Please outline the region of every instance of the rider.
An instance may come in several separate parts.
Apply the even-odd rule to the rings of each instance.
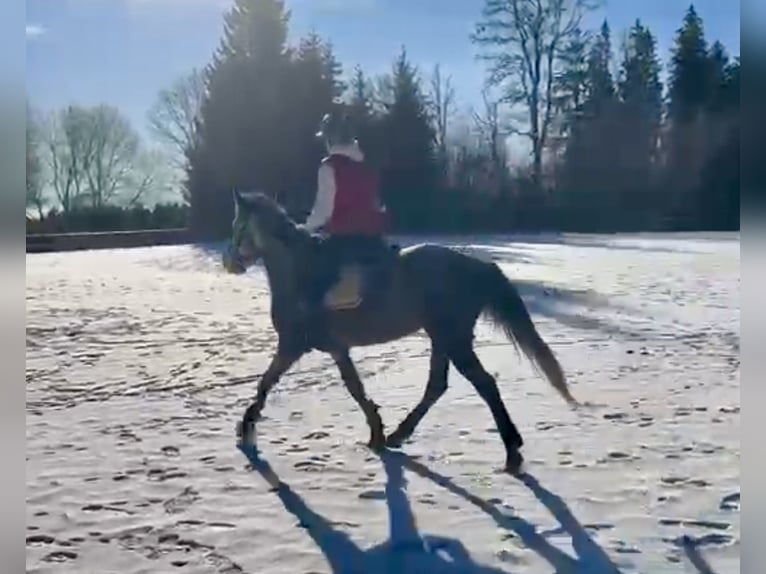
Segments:
[[[309,298],[309,308],[316,320],[321,313],[324,294],[337,277],[340,258],[352,256],[361,256],[378,251],[385,245],[383,235],[387,227],[387,214],[379,196],[379,182],[377,172],[368,164],[355,136],[350,117],[343,108],[337,107],[322,117],[317,137],[324,141],[327,153],[318,170],[318,188],[313,207],[303,227],[312,232],[322,231],[326,237],[323,243],[322,252],[326,257],[318,265],[318,278],[313,283]]]

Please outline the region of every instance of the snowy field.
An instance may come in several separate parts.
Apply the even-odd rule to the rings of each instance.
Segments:
[[[87,574],[180,572],[233,574],[388,573],[398,574],[708,572],[737,573],[740,563],[739,235],[646,236],[475,239],[462,246],[495,260],[518,285],[543,336],[558,355],[576,397],[598,406],[574,412],[486,322],[477,329],[477,349],[488,370],[497,375],[502,395],[525,440],[528,477],[522,480],[498,472],[505,455],[488,410],[466,381],[452,369],[449,389],[399,454],[376,456],[358,443],[369,438],[363,416],[347,394],[329,357],[315,353],[303,358],[272,392],[258,431],[262,458],[254,468],[236,447],[234,429],[274,348],[275,338],[268,317],[269,295],[261,267],[241,277],[224,274],[215,251],[192,246],[27,255],[26,447],[27,571]],[[428,339],[418,336],[352,353],[390,431],[415,404],[424,390],[428,366]]]

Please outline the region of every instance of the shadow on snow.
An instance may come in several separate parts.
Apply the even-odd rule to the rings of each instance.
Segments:
[[[495,568],[478,564],[458,539],[425,535],[419,533],[406,491],[405,469],[426,479],[471,503],[492,518],[500,528],[515,533],[524,544],[543,558],[555,569],[556,574],[620,574],[619,569],[576,519],[562,499],[545,488],[530,474],[521,475],[520,480],[552,514],[571,538],[576,558],[551,545],[532,524],[520,517],[503,512],[491,504],[456,484],[449,478],[434,471],[404,453],[387,451],[380,455],[386,475],[385,496],[389,517],[389,539],[381,544],[365,550],[356,545],[346,533],[334,529],[332,523],[311,509],[301,497],[277,477],[270,465],[251,447],[239,447],[253,466],[272,486],[286,510],[296,517],[322,551],[335,574],[383,574],[393,572],[400,574],[494,574],[503,572]]]

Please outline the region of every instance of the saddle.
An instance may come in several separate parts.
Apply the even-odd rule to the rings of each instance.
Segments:
[[[347,264],[340,267],[340,277],[330,288],[325,294],[323,301],[326,308],[333,310],[347,310],[354,309],[360,306],[363,300],[364,285],[363,276],[363,270],[359,264]]]
[[[323,305],[332,311],[357,309],[366,302],[372,301],[381,295],[389,285],[399,249],[395,244],[386,249],[377,249],[373,252],[340,261],[337,265],[338,272],[336,278],[329,286],[323,297]]]

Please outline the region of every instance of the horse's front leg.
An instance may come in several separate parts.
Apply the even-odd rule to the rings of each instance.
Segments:
[[[238,433],[243,444],[253,444],[255,436],[255,425],[260,416],[269,392],[276,384],[284,373],[291,368],[298,359],[302,356],[303,352],[290,351],[280,348],[272,358],[271,362],[259,382],[255,399],[246,409],[242,420],[239,424]]]
[[[387,439],[386,443],[388,447],[397,448],[401,446],[405,440],[411,436],[422,419],[430,409],[447,390],[448,381],[449,357],[444,351],[433,343],[431,354],[429,376],[425,392],[420,401]]]
[[[347,350],[331,354],[339,369],[343,382],[351,395],[363,411],[371,433],[368,445],[375,450],[382,449],[385,444],[385,439],[382,420],[378,412],[378,406],[366,396],[365,390],[362,382]]]

